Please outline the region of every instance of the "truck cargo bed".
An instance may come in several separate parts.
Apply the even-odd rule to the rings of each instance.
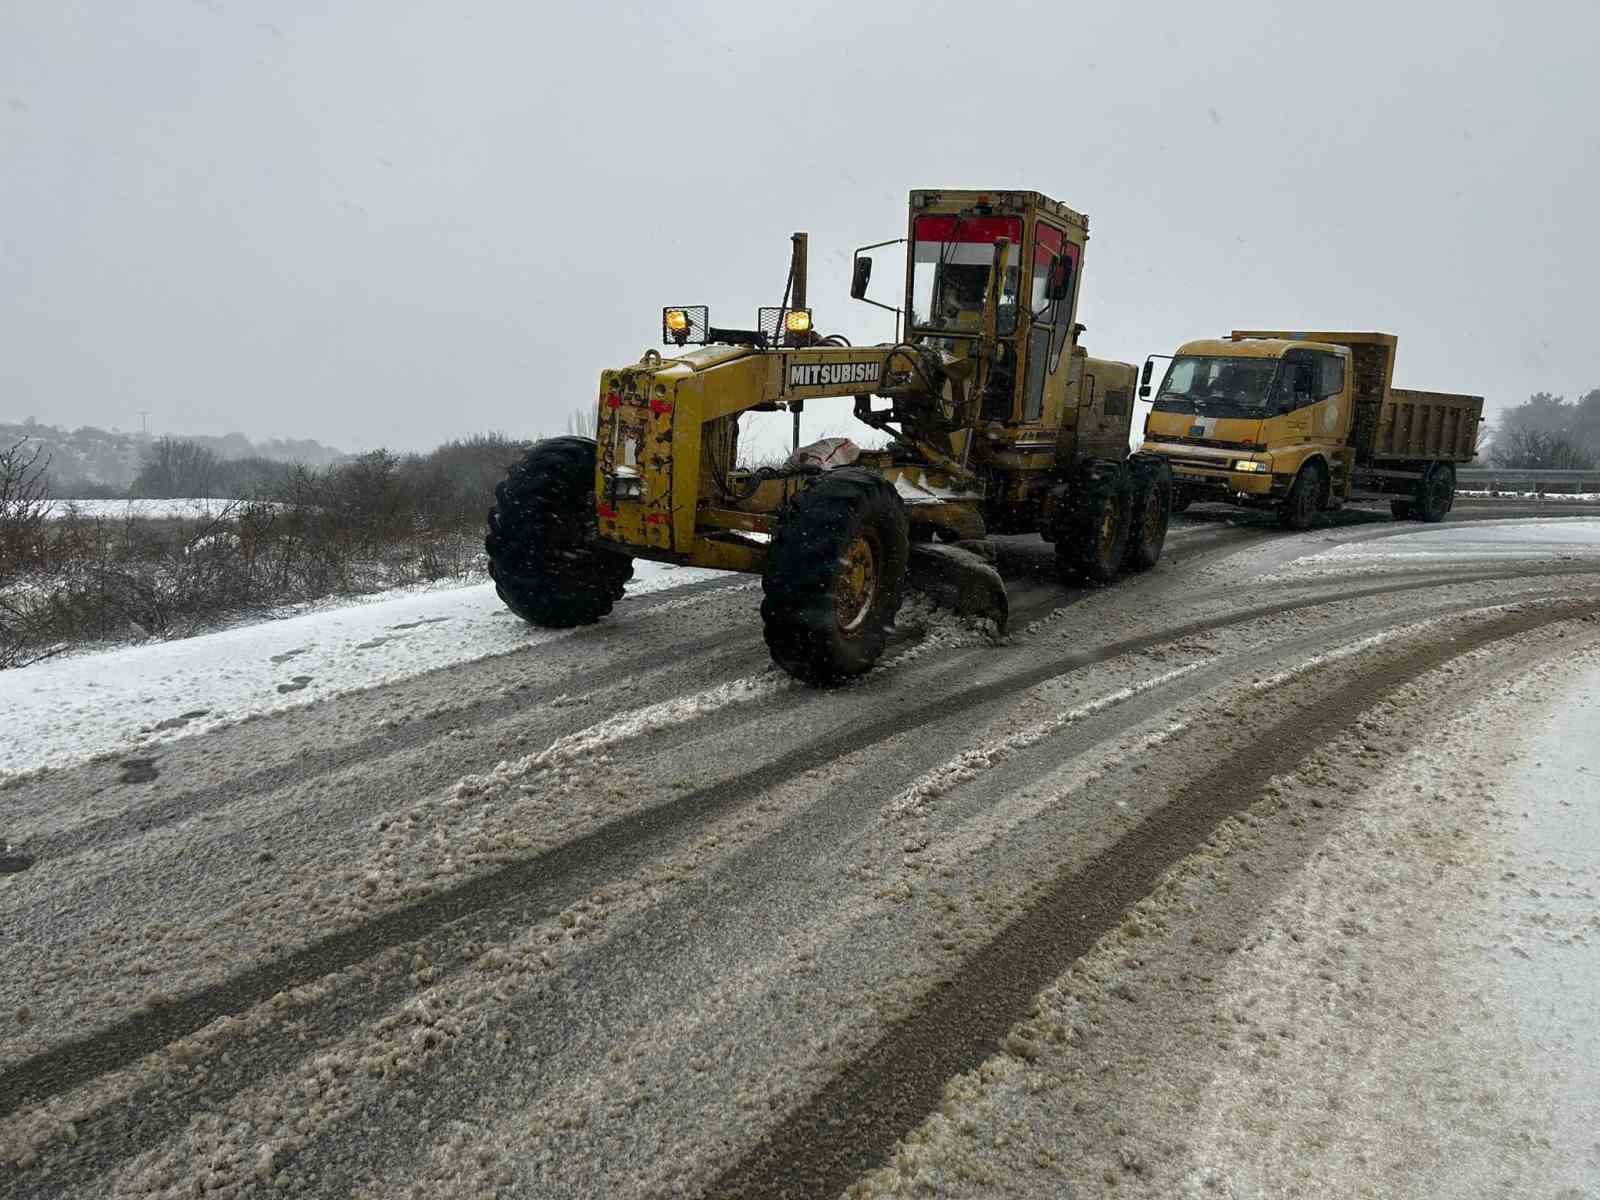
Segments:
[[[1482,419],[1483,397],[1402,389],[1391,389],[1382,405],[1370,451],[1371,460],[1470,462],[1474,458],[1478,426]]]

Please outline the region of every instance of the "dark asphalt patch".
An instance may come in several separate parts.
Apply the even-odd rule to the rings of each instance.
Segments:
[[[152,782],[160,776],[155,759],[143,758],[132,758],[120,761],[118,765],[122,773],[117,781],[122,784],[138,784]]]

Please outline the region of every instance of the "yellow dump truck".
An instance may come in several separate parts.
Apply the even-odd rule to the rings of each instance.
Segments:
[[[1173,356],[1155,355],[1145,361],[1139,395],[1150,399],[1154,358],[1171,358],[1145,423],[1143,451],[1166,457],[1174,474],[1174,512],[1204,500],[1276,508],[1283,526],[1305,530],[1318,511],[1336,509],[1347,503],[1388,500],[1395,518],[1439,522],[1454,504],[1455,465],[1474,459],[1483,397],[1391,388],[1397,338],[1385,333],[1234,331],[1229,338],[1186,342]]]

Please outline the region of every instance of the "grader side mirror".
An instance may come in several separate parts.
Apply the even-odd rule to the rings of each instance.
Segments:
[[[1046,296],[1049,301],[1055,302],[1066,298],[1070,290],[1071,282],[1071,259],[1059,254],[1052,258],[1049,270]]]
[[[858,254],[853,263],[853,272],[850,290],[851,298],[857,300],[864,299],[869,283],[872,270],[872,259]]]

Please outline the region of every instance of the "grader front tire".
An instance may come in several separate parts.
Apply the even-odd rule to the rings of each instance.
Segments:
[[[829,472],[795,498],[781,516],[769,547],[761,609],[766,643],[774,661],[792,676],[817,687],[836,684],[869,671],[883,652],[901,602],[908,559],[908,522],[904,506],[888,481],[866,470],[840,468]]]
[[[485,546],[497,593],[510,610],[530,623],[551,629],[591,624],[610,612],[632,574],[631,558],[597,545],[594,485],[596,447],[592,439],[561,437],[538,442],[496,487],[496,505],[488,512]]]

